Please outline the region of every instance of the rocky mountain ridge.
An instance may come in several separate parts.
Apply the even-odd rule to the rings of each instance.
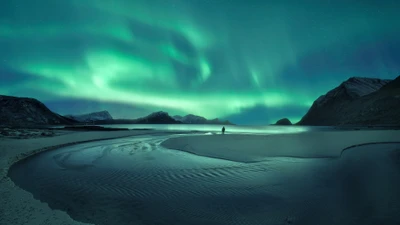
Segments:
[[[217,118],[211,120],[207,120],[206,118],[199,116],[191,114],[187,114],[189,115],[183,116],[184,117],[177,115],[172,117],[176,120],[182,123],[187,124],[222,124],[227,125],[232,124],[232,123],[226,120],[227,121],[221,121]]]
[[[400,125],[400,112],[399,108],[400,102],[400,76],[393,80],[385,80],[373,78],[366,78],[354,77],[349,79],[342,83],[337,87],[328,92],[317,99],[303,118],[299,121],[298,125],[319,125],[323,126],[344,125]]]
[[[68,124],[72,124],[76,121],[70,119],[53,112],[44,105],[44,104],[37,100],[32,98],[23,98],[10,96],[0,95],[0,125],[17,126],[25,127],[39,125],[53,125]]]
[[[113,118],[108,111],[104,110],[105,111],[94,112],[85,114],[75,115],[65,115],[65,117],[75,120],[79,122],[89,122],[105,120],[112,120]]]

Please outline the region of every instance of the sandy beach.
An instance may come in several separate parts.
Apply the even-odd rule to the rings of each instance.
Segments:
[[[0,225],[39,224],[47,225],[63,224],[67,225],[84,224],[73,220],[69,217],[67,213],[57,210],[53,210],[45,203],[33,198],[32,194],[23,190],[14,184],[7,175],[8,170],[13,163],[40,152],[74,144],[97,140],[101,140],[139,135],[155,133],[159,133],[159,131],[147,130],[149,131],[129,130],[131,131],[93,132],[76,132],[68,131],[56,136],[39,138],[19,139],[4,138],[0,139]]]
[[[239,134],[217,135],[195,135],[176,137],[164,141],[161,145],[166,148],[185,151],[198,155],[225,159],[240,162],[253,162],[265,160],[269,157],[284,156],[305,158],[334,157],[340,157],[343,150],[351,146],[360,145],[367,143],[400,142],[400,131],[345,131],[323,132],[311,132],[295,134],[265,135],[243,135]],[[95,132],[69,132],[58,136],[26,139],[10,139],[6,138],[0,139],[0,221],[1,225],[16,224],[84,224],[73,220],[65,211],[53,210],[44,202],[34,199],[32,194],[16,186],[7,175],[8,170],[12,164],[37,153],[79,143],[138,135],[162,133],[160,131],[150,130],[144,131],[129,131]]]
[[[168,139],[161,144],[166,148],[180,150],[203,156],[218,158],[241,162],[252,162],[261,161],[269,157],[288,157],[311,158],[339,157],[342,151],[348,147],[370,143],[393,142],[400,142],[400,131],[396,130],[384,130],[380,131],[372,130],[364,130],[362,131],[338,131],[334,132],[330,131],[306,132],[294,134],[264,135],[242,135],[238,134],[224,135],[207,135],[187,136]]]

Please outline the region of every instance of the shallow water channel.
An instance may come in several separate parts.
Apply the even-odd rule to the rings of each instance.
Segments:
[[[175,135],[157,135],[125,138],[81,144],[41,153],[13,165],[8,174],[17,185],[34,194],[35,198],[48,203],[50,207],[64,210],[76,220],[98,224],[195,225],[246,225],[289,224],[400,224],[400,144],[367,145],[346,150],[340,158],[302,158],[274,157],[262,162],[254,163],[242,163],[199,156],[184,152],[166,149],[160,146],[161,142]]]

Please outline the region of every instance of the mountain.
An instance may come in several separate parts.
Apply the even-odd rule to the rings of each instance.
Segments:
[[[139,118],[135,120],[135,123],[140,124],[173,124],[182,123],[178,121],[177,121],[168,114],[167,112],[159,111],[160,112],[155,112],[145,117]]]
[[[93,124],[233,124],[228,121],[221,121],[218,119],[208,120],[203,117],[198,116],[190,114],[183,117],[181,116],[175,116],[171,117],[167,112],[159,111],[160,112],[155,112],[147,116],[136,119],[118,119],[104,120],[94,121]]]
[[[217,118],[212,120],[207,120],[206,118],[199,116],[191,114],[189,114],[183,117],[178,115],[172,117],[176,120],[179,121],[184,124],[233,124],[228,121],[221,121]]]
[[[76,115],[66,115],[65,117],[73,119],[80,122],[89,122],[107,120],[114,120],[108,111],[98,111],[100,112],[95,112],[86,114]]]
[[[223,121],[222,121],[217,118],[211,120],[207,120],[207,124],[213,124],[228,125],[234,125],[234,124],[227,120]]]
[[[353,77],[344,82],[337,87],[317,99],[303,118],[299,121],[298,125],[388,125],[400,125],[400,111],[398,106],[400,105],[400,76],[393,81],[370,78]]]
[[[147,116],[135,119],[117,119],[103,120],[95,121],[92,123],[97,124],[147,124],[173,124],[182,123],[178,121],[177,121],[171,117],[168,113],[161,111],[157,112],[155,112],[150,114]]]
[[[37,100],[32,98],[24,98],[8,96],[0,95],[0,125],[24,126],[45,125],[71,124],[75,122],[74,120],[67,118],[53,112],[44,105],[44,104]]]
[[[189,114],[183,117],[181,116],[173,116],[174,119],[181,122],[185,124],[203,124],[207,123],[207,119],[203,117],[194,115],[193,114]]]
[[[178,115],[174,115],[176,116],[171,117],[177,121],[182,121],[183,119],[183,117]]]
[[[291,121],[287,118],[283,118],[279,120],[273,125],[292,125]]]

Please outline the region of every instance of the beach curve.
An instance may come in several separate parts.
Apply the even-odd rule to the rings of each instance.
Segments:
[[[393,179],[380,175],[392,171],[398,171],[398,162],[386,161],[387,153],[398,149],[398,145],[387,145],[355,147],[353,151],[347,151],[343,158],[329,159],[298,159],[279,157],[266,161],[251,164],[213,159],[209,157],[200,157],[180,151],[172,151],[157,147],[150,151],[140,151],[133,155],[128,154],[132,147],[131,142],[145,144],[151,139],[151,143],[160,143],[170,136],[166,135],[159,137],[147,137],[135,139],[124,139],[78,145],[47,152],[37,157],[33,157],[12,170],[17,183],[31,189],[31,193],[40,194],[42,187],[47,190],[40,200],[52,202],[49,206],[56,209],[60,198],[64,209],[76,220],[90,222],[97,224],[107,224],[111,220],[120,224],[130,224],[135,221],[139,224],[154,223],[156,214],[166,224],[180,224],[184,221],[194,224],[236,224],[240,225],[277,224],[284,222],[289,217],[294,224],[307,224],[302,222],[310,220],[317,223],[319,219],[309,215],[311,212],[327,219],[318,224],[329,221],[332,215],[341,215],[342,219],[334,217],[338,221],[345,221],[351,216],[344,212],[356,213],[360,220],[364,212],[362,206],[369,202],[357,203],[364,198],[358,196],[373,196],[379,205],[377,215],[380,211],[395,210],[398,204],[392,201],[399,185],[394,177],[399,173],[392,173]],[[64,159],[73,166],[85,165],[90,161],[96,166],[86,170],[77,170],[66,167],[57,171],[59,165],[48,162]],[[29,179],[40,184],[39,189],[35,189],[23,176],[28,171],[32,173]],[[375,191],[382,186],[393,187],[382,195]],[[113,148],[113,153],[106,157],[100,157],[109,147]],[[328,208],[320,208],[321,199]],[[343,202],[336,196],[344,196],[347,201]],[[393,215],[398,211],[393,211],[390,218],[397,219]],[[38,164],[47,166],[34,169]],[[116,215],[126,215],[117,220]],[[392,208],[388,207],[387,203],[394,204]],[[77,160],[81,155],[83,160]],[[57,201],[51,201],[54,196]],[[107,215],[100,213],[107,211]]]
[[[385,130],[381,131],[322,131],[291,134],[258,135],[238,134],[210,135],[189,135],[171,138],[161,143],[164,148],[184,151],[197,155],[247,163],[262,161],[270,157],[318,158],[334,158],[339,157],[345,149],[353,146],[357,146],[368,143],[370,144],[377,143],[395,143],[400,142],[400,131],[396,130]]]
[[[107,132],[101,131],[71,132],[65,135],[41,138],[25,139],[0,139],[0,146],[1,153],[0,162],[0,206],[2,206],[0,212],[0,225],[7,225],[12,224],[16,225],[23,224],[37,224],[50,225],[57,224],[80,225],[89,224],[79,222],[72,219],[66,212],[59,210],[54,210],[49,207],[47,203],[35,199],[31,193],[26,191],[19,187],[8,177],[8,173],[11,166],[32,156],[45,152],[63,147],[84,143],[128,137],[132,136],[152,134],[165,132],[166,133],[177,133],[173,131],[137,130],[129,130],[127,131],[113,131]]]
[[[181,141],[186,139],[186,144],[201,144],[209,145],[214,144],[214,150],[219,149],[221,140],[230,144],[231,149],[227,149],[227,151],[220,151],[222,154],[220,158],[236,161],[247,162],[264,160],[266,157],[283,156],[276,153],[283,148],[269,148],[275,150],[244,160],[240,157],[245,154],[250,155],[254,153],[259,154],[264,151],[266,146],[272,146],[276,145],[281,146],[285,143],[287,148],[289,146],[301,146],[298,139],[303,139],[303,145],[307,140],[313,142],[305,146],[318,146],[322,149],[330,143],[325,141],[335,138],[342,141],[340,145],[348,145],[346,148],[373,141],[380,142],[399,141],[398,131],[349,131],[345,132],[341,131],[339,132],[311,132],[307,135],[303,134],[265,135],[202,135],[198,136],[188,135],[168,139],[161,144],[164,147],[171,147],[166,145],[170,140],[174,140],[175,146],[177,141]],[[19,188],[7,177],[0,181],[1,198],[2,198],[1,204],[8,205],[0,213],[0,224],[26,224],[28,220],[30,224],[84,224],[71,219],[67,213],[59,210],[52,210],[47,204],[33,198],[32,194]],[[11,164],[41,152],[76,144],[81,143],[111,139],[133,136],[143,134],[151,134],[160,133],[160,131],[122,131],[118,132],[80,132],[74,133],[60,137],[53,137],[40,139],[18,140],[8,140],[0,142],[0,148],[8,147],[4,154],[6,157],[2,158],[0,162],[5,170],[1,172],[8,171]],[[190,152],[185,149],[177,149],[200,155],[210,157],[219,158],[214,154],[210,154],[211,151],[204,153],[201,148],[198,149],[192,148]],[[245,145],[264,146],[259,150],[246,147],[247,151],[236,152],[236,156],[232,151]],[[343,149],[327,152],[333,157],[341,154]],[[194,137],[198,137],[195,142],[189,142]],[[294,157],[305,157],[297,153]],[[27,215],[25,219],[18,215]],[[289,145],[290,140],[294,140],[291,145]],[[230,153],[233,157],[227,157]],[[338,146],[337,142],[333,145]]]

